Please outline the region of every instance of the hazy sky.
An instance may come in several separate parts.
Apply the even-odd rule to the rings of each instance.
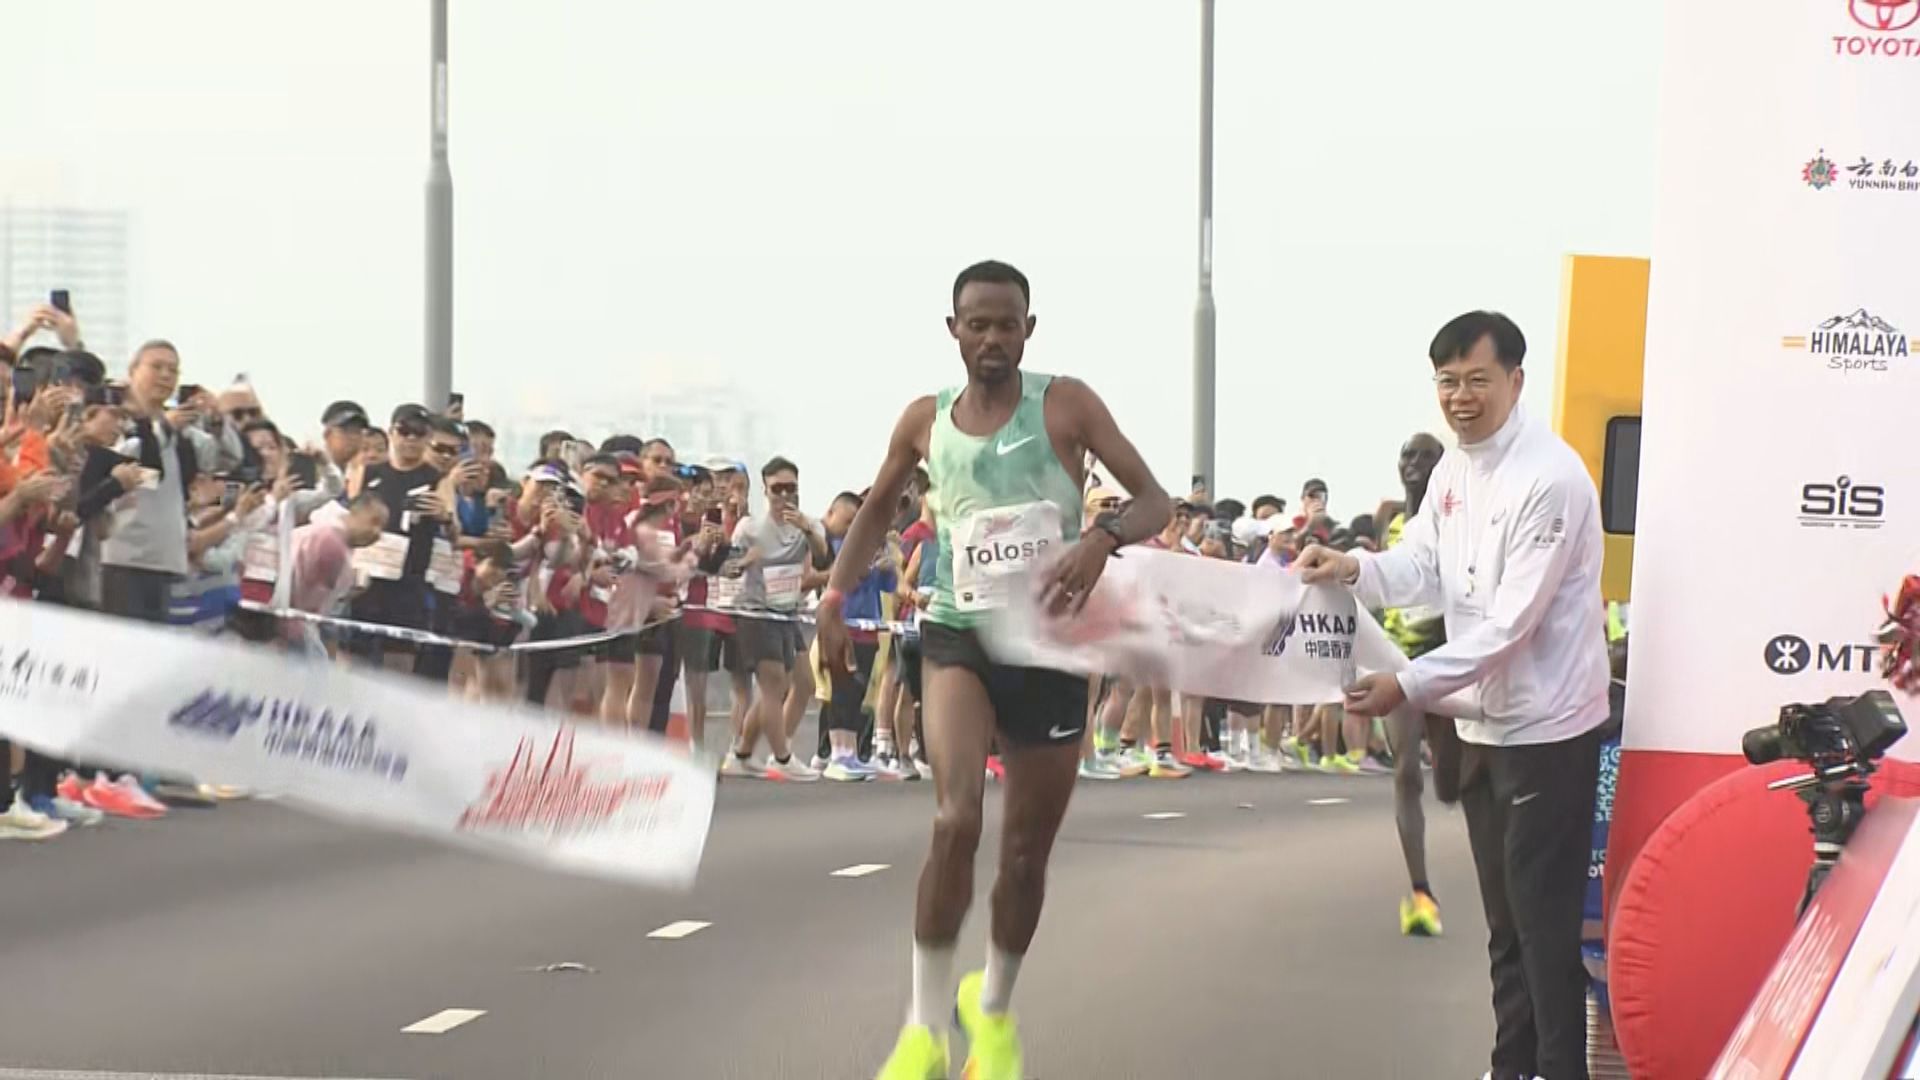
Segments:
[[[453,0],[451,135],[456,194],[456,380],[474,417],[574,414],[591,437],[656,386],[741,385],[778,420],[764,442],[801,462],[810,502],[867,481],[904,402],[963,374],[942,323],[953,273],[977,258],[1006,258],[1031,275],[1040,325],[1027,366],[1082,376],[1104,395],[1168,488],[1183,491],[1190,470],[1190,373],[1196,251],[1198,0],[970,0],[966,3],[752,0],[721,4],[572,0],[540,5]],[[1530,336],[1530,408],[1549,411],[1562,253],[1646,254],[1650,231],[1657,25],[1655,0],[1579,5],[1523,0],[1317,4],[1219,0],[1216,289],[1219,305],[1219,491],[1244,498],[1325,476],[1342,517],[1397,491],[1393,458],[1407,433],[1440,427],[1423,352],[1439,323],[1470,306],[1505,309]],[[134,214],[133,334],[175,338],[192,382],[250,372],[272,412],[304,438],[327,399],[352,395],[380,414],[420,389],[428,14],[425,0],[339,0],[319,6],[233,0],[0,0],[0,26],[17,47],[0,66],[0,194],[18,201],[127,208]]]

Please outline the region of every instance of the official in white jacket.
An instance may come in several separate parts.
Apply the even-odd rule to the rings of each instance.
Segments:
[[[1442,327],[1430,348],[1440,408],[1460,442],[1435,468],[1425,501],[1397,547],[1384,553],[1351,555],[1310,547],[1296,564],[1304,581],[1347,583],[1365,608],[1440,605],[1448,644],[1420,657],[1401,673],[1369,675],[1348,690],[1347,709],[1361,716],[1384,716],[1405,702],[1423,711],[1453,692],[1473,687],[1481,718],[1457,723],[1464,744],[1461,793],[1489,929],[1496,1039],[1491,1057],[1492,1079],[1586,1080],[1585,989],[1580,943],[1602,725],[1609,718],[1606,618],[1600,587],[1602,537],[1597,492],[1580,458],[1553,430],[1518,409],[1526,341],[1516,325],[1498,313],[1472,312]]]

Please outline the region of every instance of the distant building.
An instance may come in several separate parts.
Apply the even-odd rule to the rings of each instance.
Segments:
[[[129,338],[129,225],[126,211],[90,210],[0,202],[0,298],[5,299],[0,318],[11,323],[33,304],[46,302],[54,289],[67,289],[87,347],[114,369],[125,361],[134,343]]]

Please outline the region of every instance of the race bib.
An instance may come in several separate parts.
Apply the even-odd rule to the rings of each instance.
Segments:
[[[244,551],[242,561],[242,580],[272,583],[278,581],[280,565],[280,546],[277,532],[270,530],[261,530],[252,534]]]
[[[767,566],[762,569],[768,607],[792,610],[797,608],[802,589],[803,565],[796,564],[781,566]]]
[[[464,575],[464,562],[447,539],[435,539],[426,577],[430,585],[438,592],[449,595],[456,595],[461,591]]]
[[[1048,501],[977,512],[963,519],[951,529],[954,604],[960,612],[979,612],[1004,608],[1008,602],[1008,589],[1016,576],[1028,570],[1040,556],[1062,544],[1062,518],[1058,507]]]
[[[357,575],[361,575],[368,579],[394,581],[403,578],[409,538],[393,533],[384,533],[374,544],[356,550],[353,556],[353,565]]]
[[[708,577],[708,606],[713,609],[730,610],[738,608],[745,577],[729,577],[722,575]]]

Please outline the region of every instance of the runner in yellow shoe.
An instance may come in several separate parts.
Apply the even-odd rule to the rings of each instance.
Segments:
[[[1154,536],[1170,518],[1171,502],[1098,396],[1080,382],[1021,371],[1024,347],[1034,328],[1027,278],[1011,266],[987,261],[963,270],[954,285],[949,331],[959,346],[967,376],[965,385],[911,403],[896,428],[868,499],[853,522],[818,610],[818,637],[826,664],[851,665],[853,655],[841,608],[861,566],[870,564],[889,526],[887,518],[918,465],[925,460],[939,533],[935,591],[922,624],[924,741],[934,770],[937,807],[931,851],[920,878],[914,931],[913,991],[905,1028],[879,1080],[944,1080],[955,941],[972,900],[974,860],[982,826],[983,777],[990,743],[997,735],[1005,770],[1003,830],[986,968],[961,983],[958,1012],[973,1042],[962,1075],[969,1080],[1023,1080],[1021,1046],[1010,1008],[1013,983],[1038,923],[1050,850],[1074,788],[1086,715],[1087,681],[1083,675],[995,664],[975,630],[1004,601],[1018,574],[1052,553],[1041,595],[1056,612],[1083,605],[1116,548]],[[1084,461],[1090,450],[1134,497],[1128,508],[1081,531]]]

